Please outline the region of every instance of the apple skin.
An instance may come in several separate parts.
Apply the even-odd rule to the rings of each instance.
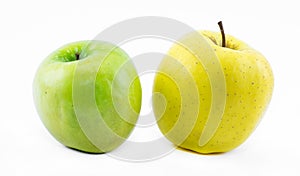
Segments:
[[[204,145],[199,145],[200,136],[203,132],[205,126],[210,112],[212,95],[210,80],[206,71],[201,63],[193,54],[178,44],[174,44],[167,54],[183,65],[181,69],[170,66],[170,58],[166,57],[160,64],[158,71],[166,74],[156,74],[153,89],[153,93],[158,93],[163,96],[153,96],[153,107],[154,113],[157,119],[159,128],[166,138],[177,146],[203,154],[227,152],[239,146],[247,139],[257,126],[271,98],[273,89],[274,80],[271,68],[264,56],[241,41],[230,35],[226,35],[226,47],[221,47],[222,38],[220,32],[202,31],[198,31],[206,39],[208,43],[214,50],[219,60],[225,77],[226,87],[226,100],[224,112],[220,124],[211,139]],[[192,106],[195,102],[190,101],[190,103],[182,104],[182,99],[191,97],[181,97],[189,94],[183,95],[178,88],[177,83],[173,80],[188,80],[187,75],[181,73],[183,69],[188,70],[195,82],[198,92],[200,102],[199,105],[199,114],[192,129],[188,129],[183,125],[179,124],[183,128],[172,128],[176,125],[190,120],[190,116],[186,115],[189,111],[197,111]],[[191,86],[187,83],[181,87],[181,91],[191,92]],[[190,130],[190,133],[182,140],[184,130]],[[178,120],[182,117],[182,121]]]
[[[68,44],[60,48],[48,56],[41,64],[36,73],[33,84],[33,93],[35,105],[39,115],[43,123],[48,130],[59,142],[68,147],[90,153],[101,153],[108,152],[118,147],[128,137],[134,126],[141,108],[141,87],[135,67],[131,62],[127,54],[120,48],[108,43],[99,41],[81,41]],[[84,88],[94,88],[95,92],[95,99],[92,101],[96,102],[97,108],[106,124],[113,132],[122,138],[112,138],[104,131],[98,130],[96,125],[93,137],[100,141],[102,148],[95,145],[85,133],[77,118],[74,103],[74,76],[76,71],[77,77],[85,81],[80,84]],[[87,113],[85,121],[89,126],[96,122],[88,115],[89,109],[85,107],[79,107]],[[116,108],[115,104],[120,105],[128,103],[124,101],[128,101],[135,113],[129,112],[130,110],[125,109],[121,106]],[[78,92],[83,95],[78,95],[76,101],[84,101],[79,103],[85,103],[85,92]],[[95,76],[91,71],[93,67],[98,69]],[[80,63],[82,65],[80,70],[76,70]],[[104,60],[104,54],[110,52]],[[99,68],[99,60],[103,61]],[[123,74],[117,74],[121,69]],[[112,93],[112,83],[115,88]],[[121,108],[122,114],[118,113]],[[75,59],[78,55],[79,60]],[[120,116],[125,114],[126,117]],[[132,80],[133,76],[136,79]]]

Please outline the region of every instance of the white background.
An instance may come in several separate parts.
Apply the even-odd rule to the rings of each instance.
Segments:
[[[53,0],[48,2],[28,0],[24,1],[0,1],[0,78],[1,82],[0,87],[0,175],[104,175],[108,174],[119,175],[261,175],[300,175],[300,136],[300,115],[299,110],[300,86],[299,82],[300,68],[299,48],[300,36],[299,30],[300,26],[298,5],[297,1],[288,0],[282,1],[263,1],[259,0],[243,1],[234,0],[220,1],[176,1],[153,0],[145,2],[137,0],[115,1],[111,0],[103,1],[58,1]],[[257,129],[247,141],[239,147],[231,152],[217,155],[201,155],[185,151],[177,150],[160,159],[149,162],[137,163],[123,162],[105,155],[93,155],[77,152],[64,147],[53,138],[43,126],[34,108],[32,97],[32,83],[35,72],[41,61],[51,52],[62,45],[72,41],[91,39],[107,27],[119,22],[130,18],[149,15],[169,17],[186,23],[196,29],[218,30],[217,21],[223,20],[226,33],[231,34],[245,41],[265,55],[273,69],[275,77],[275,87],[272,101],[263,119]]]

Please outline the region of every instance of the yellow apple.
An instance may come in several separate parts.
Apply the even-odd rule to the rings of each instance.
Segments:
[[[273,86],[274,81],[271,67],[263,55],[242,41],[230,35],[225,35],[221,28],[221,32],[199,31],[200,35],[204,37],[206,41],[219,60],[221,71],[220,80],[225,79],[224,96],[216,94],[212,94],[212,82],[222,85],[222,81],[210,78],[208,72],[220,72],[213,67],[204,67],[200,60],[191,52],[188,49],[177,43],[172,46],[168,53],[168,57],[163,60],[160,65],[154,81],[153,92],[153,107],[159,128],[166,137],[168,139],[177,146],[201,153],[213,153],[226,152],[235,148],[244,142],[254,130],[258,124],[272,96]],[[224,101],[224,106],[220,117],[215,117],[212,107],[213,99],[219,101]],[[194,125],[184,125],[189,121],[194,121]],[[213,122],[209,122],[209,118],[220,119]],[[205,136],[210,128],[212,135]],[[178,42],[186,40],[185,36]],[[191,116],[197,115],[195,119]],[[199,101],[197,104],[197,95]],[[178,62],[177,67],[175,62]]]

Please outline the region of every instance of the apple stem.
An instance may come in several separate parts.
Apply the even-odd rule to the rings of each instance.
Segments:
[[[222,47],[225,47],[226,45],[226,41],[225,34],[223,26],[222,21],[219,21],[218,24],[221,32],[222,38]]]
[[[77,60],[81,59],[79,58],[80,54],[76,53],[75,56],[76,56],[76,60]]]

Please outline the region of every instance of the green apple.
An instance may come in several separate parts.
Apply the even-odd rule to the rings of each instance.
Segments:
[[[224,32],[199,31],[200,35],[205,39],[204,48],[207,43],[218,58],[221,70],[216,70],[216,67],[204,67],[200,60],[191,52],[180,44],[174,44],[168,53],[168,57],[162,60],[154,80],[153,93],[161,96],[153,96],[153,108],[160,130],[171,142],[180,147],[201,153],[213,153],[226,152],[235,148],[244,142],[253,131],[258,124],[271,98],[273,89],[273,76],[271,68],[269,64],[263,55],[242,41],[230,35],[225,35]],[[212,82],[216,83],[216,87],[222,87],[222,81],[214,80],[209,77],[208,71],[215,73],[220,72],[224,72],[220,76],[220,80],[223,76],[225,84],[224,96],[212,93]],[[218,101],[224,101],[224,109],[219,121],[213,121],[209,122],[209,118],[213,118],[217,119],[220,117],[209,116],[214,113],[212,109],[212,98]],[[186,125],[188,121],[192,121],[192,112],[197,115],[193,125]],[[215,128],[210,136],[206,136],[207,130]],[[190,42],[184,36],[180,41]],[[199,104],[194,100],[199,94]],[[174,65],[174,60],[180,64],[180,66]],[[190,76],[194,83],[189,82]],[[190,132],[185,136],[186,131]]]
[[[38,69],[35,76],[33,86],[33,92],[35,105],[39,115],[43,123],[48,130],[59,142],[68,147],[82,151],[92,153],[101,153],[108,152],[116,148],[124,142],[132,130],[137,120],[140,111],[141,103],[141,87],[135,67],[126,53],[118,47],[110,43],[98,41],[81,41],[68,44],[55,51],[44,60]]]

